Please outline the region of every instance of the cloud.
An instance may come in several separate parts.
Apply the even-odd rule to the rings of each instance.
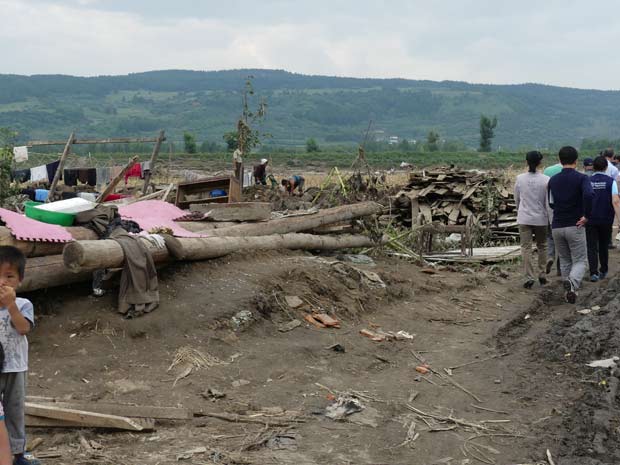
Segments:
[[[538,82],[579,87],[616,88],[620,66],[615,59],[616,44],[620,42],[620,8],[613,0],[601,0],[595,4],[579,0],[537,2],[529,0],[509,4],[487,0],[460,0],[433,2],[419,0],[382,2],[339,0],[300,1],[264,0],[259,3],[240,0],[219,1],[107,0],[0,0],[3,22],[0,34],[1,72],[24,74],[57,73],[83,75],[118,74],[158,69],[186,69],[275,68],[304,73],[365,77],[392,77],[496,83]]]

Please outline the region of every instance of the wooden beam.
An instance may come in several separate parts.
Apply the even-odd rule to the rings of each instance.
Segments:
[[[85,428],[89,427],[80,422],[54,419],[50,418],[36,416],[25,414],[25,424],[27,427],[42,428]],[[150,431],[154,429],[154,419],[134,418],[132,421],[142,426],[144,428],[140,431]],[[40,457],[41,457],[41,454],[36,454]]]
[[[150,160],[150,167],[149,171],[144,174],[144,185],[142,190],[143,194],[146,194],[151,179],[151,175],[155,168],[155,164],[161,147],[162,142],[165,141],[165,130],[160,130],[159,136],[155,144]]]
[[[172,420],[187,420],[193,418],[193,414],[189,409],[170,407],[127,405],[115,403],[93,402],[85,403],[75,402],[57,401],[53,398],[47,399],[40,399],[26,397],[26,401],[47,406],[52,406],[66,409],[87,411],[97,413],[135,418],[169,419]]]
[[[114,191],[116,186],[124,176],[127,171],[137,162],[139,156],[134,156],[114,179],[112,179],[110,183],[106,188],[102,194],[97,198],[96,203],[100,203],[110,194]]]
[[[51,419],[76,423],[81,426],[88,427],[110,428],[117,429],[135,431],[141,431],[145,430],[145,426],[136,420],[125,417],[98,413],[80,410],[68,409],[47,405],[25,402],[25,413],[29,415]]]
[[[269,202],[239,202],[237,203],[195,203],[190,205],[190,211],[204,213],[208,213],[207,221],[262,221],[271,219],[271,206]]]
[[[66,142],[63,152],[60,158],[59,164],[54,176],[53,180],[51,182],[49,193],[46,202],[52,201],[55,196],[55,189],[58,182],[62,173],[63,168],[67,157],[70,152],[72,143],[75,139],[75,134],[73,131]]]
[[[92,144],[124,143],[153,143],[158,141],[158,138],[107,138],[105,139],[74,139],[73,144],[77,145]],[[39,141],[30,141],[25,144],[29,147],[59,145],[63,145],[67,141],[51,140],[43,140]]]

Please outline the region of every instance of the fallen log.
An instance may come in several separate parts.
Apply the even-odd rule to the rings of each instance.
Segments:
[[[8,245],[16,247],[24,253],[28,257],[36,257],[61,254],[66,243],[45,242],[35,241],[22,241],[15,238],[8,227],[0,226],[0,245]],[[67,227],[66,229],[75,240],[93,240],[98,238],[95,232],[89,229],[81,227]]]
[[[292,234],[251,237],[219,237],[197,238],[178,238],[166,235],[167,250],[149,248],[154,255],[155,262],[162,261],[170,257],[186,260],[200,260],[221,257],[234,252],[244,250],[264,250],[287,249],[316,250],[330,250],[373,246],[374,242],[368,237],[361,235],[317,236],[310,234]],[[63,258],[66,269],[76,273],[88,272],[102,268],[115,268],[121,266],[124,260],[123,250],[114,240],[100,240],[98,241],[78,241],[67,244],[63,253]]]
[[[92,278],[92,273],[89,271],[78,273],[73,273],[66,268],[63,261],[63,256],[59,254],[43,257],[30,258],[27,260],[24,279],[17,290],[20,293],[53,287],[72,284],[77,282],[86,281]]]
[[[104,269],[121,267],[124,262],[124,253],[119,243],[113,240],[96,240],[94,241],[76,241],[66,244],[63,253],[63,262],[66,269],[72,273],[80,273],[86,271],[91,272],[98,269]],[[166,262],[170,258],[167,247],[160,248],[145,239],[141,241],[147,248],[151,254],[155,264]]]
[[[321,210],[315,214],[290,217],[272,220],[267,222],[252,224],[245,224],[212,230],[207,233],[211,236],[225,237],[240,236],[263,236],[292,233],[311,230],[325,225],[337,223],[357,218],[380,213],[384,207],[374,202],[362,202],[360,203]]]
[[[260,221],[269,220],[271,216],[271,207],[269,202],[239,202],[235,203],[214,203],[190,204],[190,211],[208,214],[208,221]]]
[[[166,236],[166,244],[170,253],[174,258],[182,260],[200,260],[220,257],[237,251],[248,250],[274,250],[278,249],[305,250],[332,250],[372,246],[376,244],[367,236],[357,235],[322,236],[298,233],[290,233],[265,236],[235,237],[182,238]]]

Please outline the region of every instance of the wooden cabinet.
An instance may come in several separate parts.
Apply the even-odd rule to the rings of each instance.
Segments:
[[[182,209],[188,209],[191,204],[196,203],[228,203],[241,201],[241,187],[239,182],[236,178],[229,176],[206,178],[201,180],[189,182],[179,183],[175,202],[176,206]],[[214,196],[215,191],[222,190],[226,195],[218,196]]]

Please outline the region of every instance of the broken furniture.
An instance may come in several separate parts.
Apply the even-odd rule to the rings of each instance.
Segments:
[[[175,205],[182,209],[189,209],[191,204],[200,203],[228,203],[241,201],[241,187],[239,182],[235,177],[228,176],[203,179],[197,181],[178,183]],[[223,194],[224,195],[215,195],[213,194]]]

